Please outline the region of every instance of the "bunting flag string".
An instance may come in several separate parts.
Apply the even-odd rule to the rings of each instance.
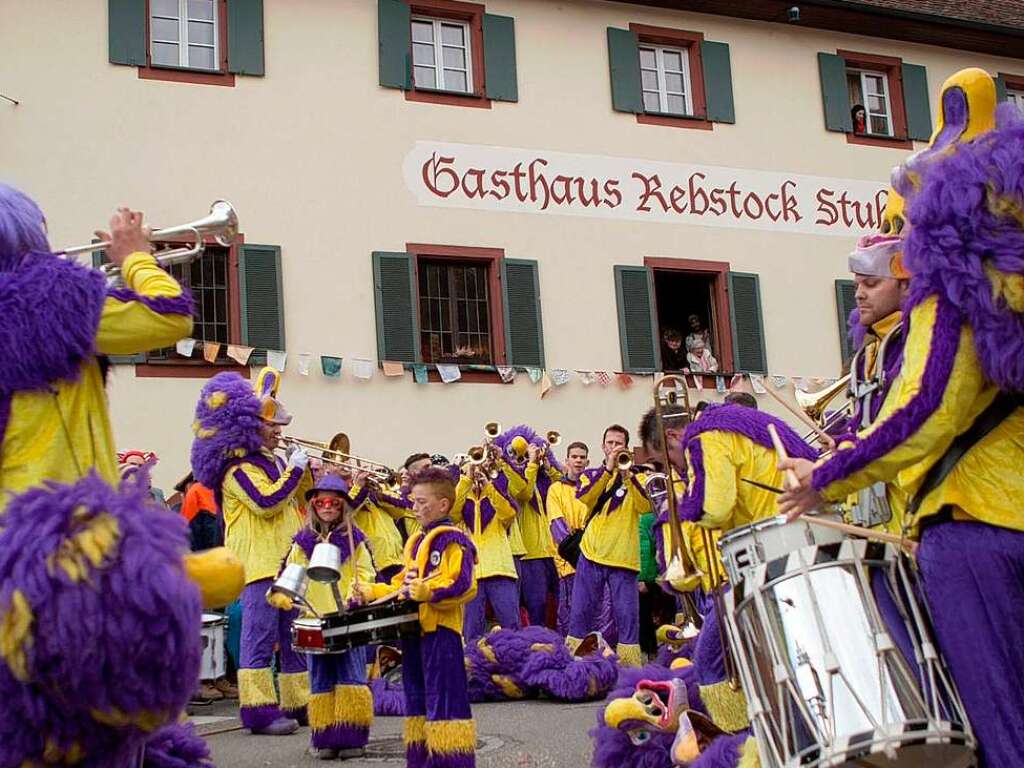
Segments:
[[[297,355],[297,363],[300,375],[309,376],[312,357],[312,353],[304,352]]]
[[[340,378],[343,365],[343,358],[335,356],[321,355],[321,369],[324,376],[328,378]]]

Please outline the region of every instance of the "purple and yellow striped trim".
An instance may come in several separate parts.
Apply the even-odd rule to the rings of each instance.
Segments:
[[[433,590],[430,599],[430,603],[435,603],[448,599],[456,598],[465,594],[471,587],[473,578],[475,554],[472,550],[464,550],[459,575],[451,585]]]
[[[689,492],[683,494],[679,502],[679,515],[681,520],[693,522],[699,521],[704,513],[705,483],[705,474],[702,445],[699,436],[688,443],[687,448],[689,455],[689,466],[693,474],[693,484]]]
[[[282,503],[295,493],[305,470],[298,467],[292,467],[289,471],[288,477],[278,490],[268,495],[264,495],[251,481],[244,469],[239,468],[234,471],[233,477],[242,489],[256,505],[264,509],[274,507]]]
[[[155,297],[143,296],[128,288],[116,288],[108,290],[107,297],[125,303],[138,302],[157,314],[166,315],[182,315],[190,317],[194,316],[194,302],[190,292],[186,287],[182,286],[182,292],[178,296],[172,297],[159,296]]]

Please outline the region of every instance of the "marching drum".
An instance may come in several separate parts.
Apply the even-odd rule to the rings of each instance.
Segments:
[[[200,680],[216,680],[226,674],[226,658],[225,635],[227,620],[225,616],[219,614],[203,613],[202,618],[202,654]]]
[[[966,768],[975,764],[974,741],[962,704],[934,644],[911,568],[893,546],[855,538],[800,520],[788,524],[782,516],[731,531],[720,543],[732,588],[725,596],[726,627],[739,671],[763,768],[817,768],[851,766],[915,768]]]
[[[395,601],[378,605],[359,607],[342,613],[328,614],[321,618],[300,618],[292,622],[292,640],[294,651],[317,654],[336,653],[364,646],[382,644],[397,644],[405,635],[418,634],[420,630],[417,603],[410,601]]]

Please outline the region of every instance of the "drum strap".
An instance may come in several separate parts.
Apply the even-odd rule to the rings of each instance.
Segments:
[[[1000,391],[992,402],[976,419],[970,428],[955,438],[949,447],[939,460],[929,468],[920,487],[911,501],[907,512],[909,518],[915,516],[926,497],[943,482],[965,454],[1008,417],[1019,407],[1024,407],[1024,394]]]

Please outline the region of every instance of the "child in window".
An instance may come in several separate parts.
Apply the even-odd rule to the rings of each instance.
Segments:
[[[683,338],[680,332],[674,328],[665,328],[663,335],[662,369],[666,371],[681,371],[687,366],[685,350],[683,348]]]
[[[718,362],[711,353],[710,349],[707,348],[703,339],[697,338],[694,342],[693,346],[687,354],[688,368],[693,372],[716,372],[720,369]]]

